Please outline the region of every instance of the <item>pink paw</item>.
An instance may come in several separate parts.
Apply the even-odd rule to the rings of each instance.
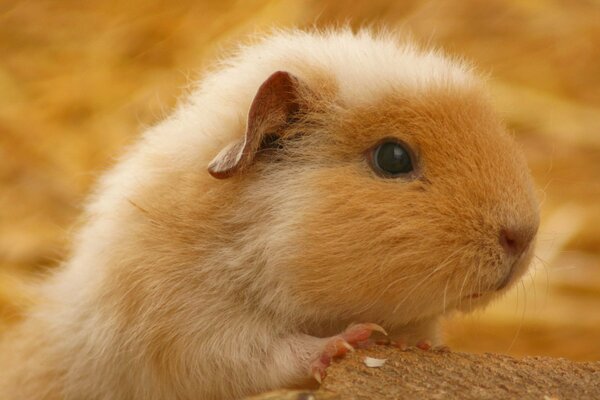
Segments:
[[[384,329],[379,325],[372,323],[350,325],[342,334],[329,338],[326,343],[324,349],[317,359],[311,363],[311,374],[320,384],[326,376],[326,369],[331,363],[332,359],[343,356],[349,351],[353,351],[355,346],[360,346],[365,344],[373,332],[377,331],[387,335]]]

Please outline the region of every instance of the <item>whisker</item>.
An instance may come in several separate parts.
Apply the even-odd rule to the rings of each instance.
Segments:
[[[450,281],[450,277],[449,276],[446,280],[446,282],[443,297],[443,314],[447,313],[446,312],[446,308],[447,292],[448,286]]]
[[[402,304],[409,298],[412,293],[416,290],[430,277],[444,267],[450,262],[452,257],[457,253],[465,249],[468,246],[466,245],[451,253],[445,260],[432,271],[425,276],[425,278],[415,285],[407,294],[402,301],[397,304],[393,311],[395,313]]]
[[[524,285],[523,281],[519,282],[521,283],[523,290],[523,312],[521,313],[521,317],[520,322],[511,342],[506,352],[510,352],[514,346],[519,335],[524,324],[527,306],[526,293],[526,289]],[[517,289],[517,293],[518,295],[518,291]],[[517,288],[518,290],[518,285]]]
[[[469,269],[465,275],[461,287],[459,291],[459,304],[462,305],[463,297],[463,293],[464,287],[468,278],[469,278],[472,273],[472,269]]]

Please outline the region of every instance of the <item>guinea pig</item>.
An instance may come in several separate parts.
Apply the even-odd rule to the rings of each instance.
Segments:
[[[493,110],[484,83],[468,65],[384,33],[293,30],[273,33],[246,45],[204,77],[188,99],[165,121],[148,130],[101,182],[86,210],[86,221],[76,238],[72,256],[42,288],[43,300],[2,343],[0,399],[58,399],[233,399],[276,388],[301,387],[323,378],[330,359],[365,341],[373,331],[386,331],[390,338],[413,345],[425,338],[439,344],[436,326],[441,316],[454,310],[470,311],[505,293],[523,274],[531,260],[539,221],[538,202],[524,155]]]

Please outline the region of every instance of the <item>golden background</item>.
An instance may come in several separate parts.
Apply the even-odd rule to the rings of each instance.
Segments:
[[[144,127],[157,122],[166,115],[195,76],[225,48],[243,36],[275,27],[342,24],[386,26],[407,31],[421,42],[445,48],[450,54],[468,57],[493,77],[491,83],[498,107],[524,147],[543,202],[538,256],[529,276],[503,300],[473,316],[452,318],[444,325],[449,345],[460,350],[561,356],[579,360],[600,360],[600,2],[592,0],[347,1],[159,1],[5,0],[0,3],[0,319],[3,330],[34,302],[30,281],[52,270],[68,253],[69,236],[92,184]]]

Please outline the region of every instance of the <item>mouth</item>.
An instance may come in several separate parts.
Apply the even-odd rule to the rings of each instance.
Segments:
[[[498,285],[495,290],[497,291],[501,291],[506,288],[512,283],[517,272],[520,268],[520,263],[521,263],[520,259],[516,261],[515,261],[511,267],[509,271],[503,279]]]
[[[522,256],[513,263],[510,269],[506,275],[494,286],[485,289],[481,292],[475,292],[462,297],[463,301],[467,300],[471,301],[474,300],[479,299],[487,295],[492,295],[496,293],[500,292],[512,285],[515,280],[520,276],[521,272],[527,264],[527,262],[522,261],[527,258]]]
[[[496,287],[488,292],[478,292],[472,293],[463,297],[463,300],[473,300],[478,299],[482,297],[488,293],[496,292],[500,292],[511,284],[513,280],[514,272],[511,270]]]
[[[498,292],[499,292],[508,287],[512,280],[514,273],[511,271],[495,288],[491,289],[487,292],[478,292],[472,293],[463,297],[463,300],[473,300],[478,299],[489,293]]]
[[[512,282],[512,278],[514,274],[512,269],[507,276],[502,280],[498,286],[497,285],[496,291],[500,291],[504,289]]]
[[[503,279],[497,286],[495,290],[498,292],[504,290],[519,278],[527,268],[530,262],[533,247],[530,243],[525,252],[520,255],[512,264],[509,271]]]

